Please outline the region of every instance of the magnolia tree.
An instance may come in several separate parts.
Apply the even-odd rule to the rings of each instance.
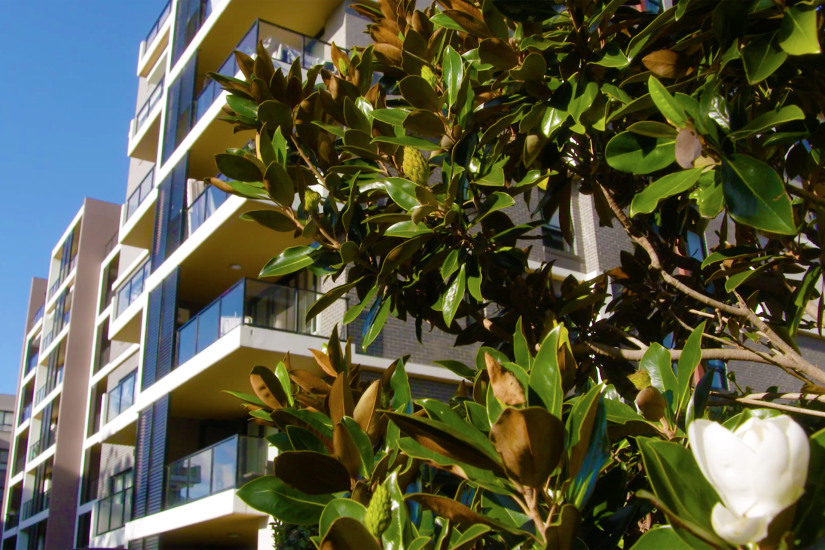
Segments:
[[[273,203],[245,218],[306,240],[273,257],[260,276],[277,278],[306,268],[337,283],[307,313],[311,319],[347,292],[359,296],[343,322],[363,316],[362,347],[369,347],[391,315],[414,324],[419,340],[433,327],[456,336],[456,345],[481,344],[473,366],[447,358],[439,363],[465,379],[451,403],[412,399],[402,359],[368,386],[335,331],[325,352],[313,351],[324,377],[291,366],[287,356],[275,371],[256,366],[251,376],[255,395],[239,394],[255,420],[281,429],[270,441],[280,449],[274,474],[249,483],[239,493],[248,503],[287,523],[318,526],[315,542],[320,548],[654,548],[809,547],[824,537],[825,434],[814,432],[818,394],[825,393],[825,371],[802,356],[795,342],[799,329],[821,331],[823,314],[820,214],[824,208],[822,15],[816,1],[685,0],[656,15],[619,0],[442,0],[420,12],[412,1],[380,0],[351,6],[370,21],[371,47],[346,52],[332,46],[333,69],[277,70],[261,45],[255,58],[235,52],[244,80],[211,74],[228,91],[226,120],[255,136],[253,145],[216,155],[217,166],[230,181],[210,180],[228,192]],[[621,228],[635,247],[616,268],[591,280],[553,282],[551,262],[534,269],[527,261],[541,221],[557,211],[565,241],[573,243],[571,201],[575,191],[591,196],[601,224]],[[710,359],[751,361],[795,375],[804,391],[793,406],[762,401],[765,395],[733,396],[710,412],[724,425],[706,421],[712,374],[692,386],[698,364]],[[712,227],[718,244],[703,261],[690,257],[687,242]],[[807,429],[776,412],[791,410]],[[611,299],[606,290],[609,281],[623,290]],[[525,204],[534,217],[520,222]]]

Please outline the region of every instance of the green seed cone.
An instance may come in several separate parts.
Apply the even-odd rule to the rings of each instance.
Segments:
[[[426,185],[429,178],[429,166],[421,153],[413,147],[405,146],[403,152],[403,158],[402,169],[406,177],[412,181],[422,186]]]
[[[369,531],[375,538],[379,539],[390,523],[392,514],[392,503],[388,489],[384,485],[379,485],[373,495],[366,513],[365,520],[366,526]]]
[[[437,88],[437,77],[429,66],[424,65],[421,69],[421,75],[434,90],[438,89]]]

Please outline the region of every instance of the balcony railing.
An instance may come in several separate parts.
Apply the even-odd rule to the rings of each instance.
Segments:
[[[192,502],[223,491],[235,488],[266,474],[267,458],[267,445],[264,439],[236,435],[229,438],[171,464],[167,468],[167,490],[166,509]]]
[[[33,405],[32,403],[29,403],[23,407],[21,411],[19,419],[18,424],[21,424],[27,420],[31,417]]]
[[[206,185],[202,192],[192,202],[187,208],[187,221],[186,238],[188,239],[226,200],[229,194],[211,185]]]
[[[30,319],[29,327],[31,327],[35,325],[38,321],[42,319],[44,312],[45,304],[43,304],[35,313],[31,320]]]
[[[98,501],[97,529],[96,534],[100,535],[107,532],[118,529],[131,519],[132,492],[133,492],[132,486]]]
[[[33,460],[43,452],[50,448],[50,447],[56,443],[56,429],[50,429],[45,439],[40,439],[34,442],[30,448],[28,459],[29,461]],[[43,422],[48,421],[48,419],[44,419]]]
[[[108,393],[108,407],[105,422],[110,422],[134,404],[134,398],[136,375],[136,371],[133,371],[119,382],[117,386]]]
[[[126,203],[126,209],[124,223],[129,220],[146,198],[154,187],[154,167],[149,172],[143,179],[139,185],[129,196]]]
[[[63,378],[64,366],[60,366],[57,371],[54,377],[36,391],[34,402],[35,406],[39,405],[45,398],[52,391],[61,383]]]
[[[327,43],[258,19],[236,46],[216,72],[224,76],[235,77],[239,70],[233,51],[240,51],[255,58],[258,41],[262,41],[276,66],[280,65],[287,71],[294,60],[300,57],[303,69],[308,69],[320,63],[332,71],[333,67],[327,60],[331,58],[331,46]],[[208,79],[195,101],[194,115],[196,123],[215,101],[222,91],[221,87],[212,79]]]
[[[24,375],[26,375],[34,369],[37,365],[39,361],[39,350],[34,349],[27,359],[26,367]]]
[[[77,256],[76,253],[70,260],[68,269],[66,270],[64,275],[56,280],[49,289],[47,299],[51,299],[57,290],[61,285],[75,269]]]
[[[99,478],[87,479],[85,475],[81,481],[81,487],[80,504],[82,505],[92,501],[96,500],[98,496]]]
[[[171,0],[164,6],[164,7],[158,18],[153,25],[146,37],[145,42],[144,54],[154,42],[158,35],[161,27],[163,26],[171,13]]]
[[[227,291],[178,329],[177,365],[183,364],[236,327],[243,325],[318,336],[327,336],[335,324],[339,324],[347,308],[346,298],[341,298],[323,312],[308,323],[304,322],[307,311],[323,295],[321,293],[243,278]]]
[[[137,114],[135,122],[135,127],[133,135],[136,135],[147,120],[154,107],[158,104],[163,94],[163,90],[164,78],[160,81],[151,92],[149,96]]]
[[[143,292],[146,280],[150,275],[151,264],[147,260],[116,292],[115,318],[119,317]]]
[[[48,509],[50,504],[50,490],[48,490],[39,495],[35,495],[32,499],[23,503],[21,514],[21,519],[24,520]]]

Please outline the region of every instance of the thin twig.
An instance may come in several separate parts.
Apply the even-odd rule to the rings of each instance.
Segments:
[[[768,401],[763,401],[745,398],[736,398],[722,394],[716,393],[712,393],[713,396],[744,404],[775,409],[795,413],[803,414],[825,418],[825,412],[784,405]]]

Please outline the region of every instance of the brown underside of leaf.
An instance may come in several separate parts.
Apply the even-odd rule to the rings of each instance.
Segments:
[[[495,397],[507,405],[522,405],[526,403],[526,399],[524,391],[516,376],[502,367],[489,353],[485,353],[485,359],[488,373],[490,377],[491,384]]]

